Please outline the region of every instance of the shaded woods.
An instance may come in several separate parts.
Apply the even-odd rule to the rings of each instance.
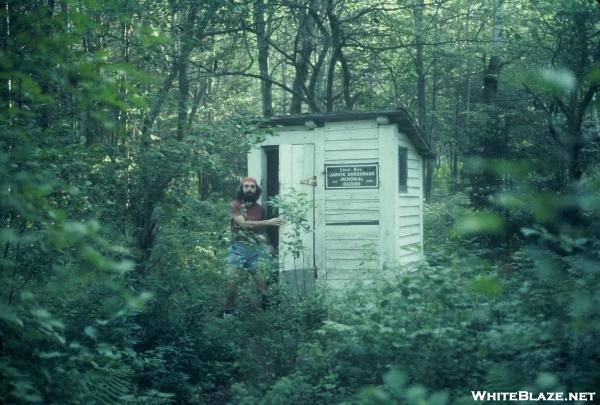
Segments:
[[[600,6],[593,0],[408,0],[404,1],[322,0],[133,1],[117,0],[0,0],[0,401],[4,403],[285,404],[418,404],[472,403],[470,391],[592,392],[600,386],[600,215],[600,64]],[[256,118],[289,113],[387,109],[398,107],[410,110],[437,156],[425,166],[425,261],[418,270],[375,281],[344,295],[321,294],[301,300],[271,286],[278,301],[262,312],[251,309],[252,290],[242,294],[238,317],[220,319],[225,282],[224,257],[228,241],[227,202],[246,169],[246,151],[261,137]]]

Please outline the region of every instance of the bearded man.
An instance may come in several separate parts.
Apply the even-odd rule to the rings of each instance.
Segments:
[[[272,261],[273,247],[269,242],[266,232],[266,227],[271,226],[279,227],[283,224],[280,217],[265,220],[265,209],[257,203],[262,191],[253,177],[247,177],[242,180],[235,199],[230,204],[230,222],[233,241],[228,251],[228,259],[230,280],[225,300],[225,315],[233,313],[235,309],[235,301],[240,277],[244,271],[250,272],[254,277],[259,292],[264,295],[267,287],[265,278],[261,271],[267,269]]]

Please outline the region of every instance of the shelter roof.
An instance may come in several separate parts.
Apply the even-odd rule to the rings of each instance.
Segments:
[[[263,125],[269,127],[305,125],[309,120],[318,126],[322,126],[327,122],[353,121],[364,120],[373,120],[379,117],[386,117],[390,123],[394,123],[398,125],[399,131],[405,133],[422,156],[426,158],[432,158],[435,156],[431,148],[425,140],[420,130],[408,112],[404,108],[392,110],[382,110],[363,112],[356,112],[352,111],[346,112],[318,113],[312,113],[292,115],[277,116],[264,120]]]

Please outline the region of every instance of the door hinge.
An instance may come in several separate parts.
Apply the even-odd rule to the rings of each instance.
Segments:
[[[317,186],[317,177],[315,176],[311,176],[313,177],[310,177],[300,181],[300,184],[313,186],[313,187]]]

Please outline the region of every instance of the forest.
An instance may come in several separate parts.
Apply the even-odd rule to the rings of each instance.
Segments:
[[[591,0],[0,0],[0,402],[7,404],[464,404],[478,402],[472,392],[504,393],[583,393],[574,403],[592,402],[600,383],[600,2]],[[223,318],[223,299],[228,280],[226,258],[231,239],[229,204],[247,170],[247,152],[264,137],[263,119],[290,114],[407,109],[436,156],[424,165],[424,261],[411,273],[396,267],[398,278],[377,278],[333,295],[325,289],[300,297],[270,282],[268,305],[257,307],[251,281],[241,289],[235,315]]]

